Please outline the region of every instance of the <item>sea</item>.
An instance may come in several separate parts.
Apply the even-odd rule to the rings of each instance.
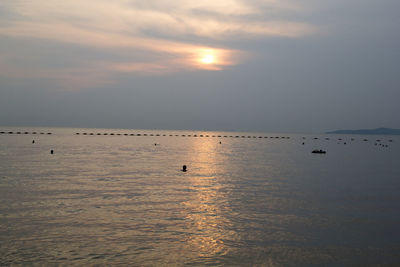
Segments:
[[[0,266],[287,266],[400,266],[400,136],[375,136],[230,132],[126,129],[96,129],[0,127]],[[311,153],[314,149],[326,151],[325,154]],[[185,164],[187,172],[182,171]]]

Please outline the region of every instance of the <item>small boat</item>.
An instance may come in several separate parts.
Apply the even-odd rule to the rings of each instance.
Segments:
[[[326,154],[326,151],[320,150],[313,150],[312,153],[319,154]]]

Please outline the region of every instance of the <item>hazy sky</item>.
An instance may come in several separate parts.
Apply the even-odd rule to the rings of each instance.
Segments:
[[[0,0],[0,125],[19,126],[50,126],[214,130],[293,132],[323,132],[328,130],[385,127],[400,128],[400,0],[394,0],[144,0]]]

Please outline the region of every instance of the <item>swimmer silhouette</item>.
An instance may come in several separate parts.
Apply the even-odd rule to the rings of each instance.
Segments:
[[[35,140],[32,140],[32,143],[35,143]]]
[[[54,152],[55,151],[51,150],[50,153],[53,154]]]
[[[188,171],[187,170],[187,166],[185,165],[183,165],[182,170],[184,172]]]

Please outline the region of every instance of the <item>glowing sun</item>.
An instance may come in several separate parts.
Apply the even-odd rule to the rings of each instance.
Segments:
[[[205,55],[205,56],[201,58],[201,62],[205,64],[211,64],[215,62],[215,59],[213,55],[209,54]]]

